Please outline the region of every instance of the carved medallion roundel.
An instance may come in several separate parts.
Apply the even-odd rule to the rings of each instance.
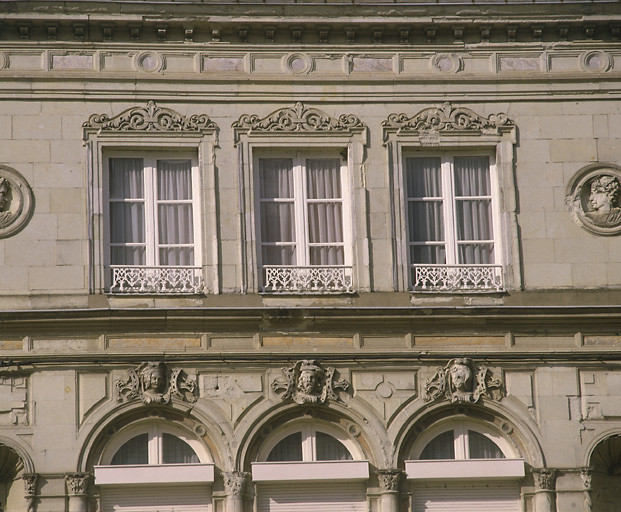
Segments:
[[[26,225],[32,214],[34,204],[33,199],[32,191],[29,185],[21,174],[8,166],[0,165],[0,238],[5,238],[13,235],[18,232]]]
[[[576,173],[568,185],[566,200],[569,208],[578,224],[589,232],[600,235],[617,235],[621,233],[621,167],[611,164],[598,164],[588,165]]]

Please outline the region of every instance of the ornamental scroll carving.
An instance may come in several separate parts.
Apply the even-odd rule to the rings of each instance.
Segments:
[[[336,380],[334,367],[323,368],[316,360],[300,360],[293,365],[282,369],[284,379],[277,379],[272,382],[272,389],[276,392],[285,391],[280,397],[284,400],[290,399],[299,404],[322,404],[329,400],[341,400],[336,390],[346,391],[349,387],[349,383],[344,380]]]
[[[157,403],[166,404],[170,402],[171,398],[177,398],[184,401],[193,402],[197,401],[196,392],[197,387],[195,381],[189,379],[185,373],[180,369],[171,370],[164,362],[144,362],[135,369],[128,370],[128,378],[116,380],[117,401],[124,402],[139,398],[144,404]]]
[[[5,238],[17,233],[26,225],[32,215],[34,204],[32,191],[29,185],[21,174],[14,169],[0,164],[0,238]]]
[[[617,235],[621,233],[621,167],[611,164],[591,164],[581,169],[572,179],[568,185],[566,200],[568,206],[578,224],[589,232],[600,235]]]
[[[135,131],[146,132],[195,132],[199,133],[204,130],[215,129],[216,125],[204,114],[196,114],[189,116],[184,116],[169,108],[158,107],[155,102],[150,100],[145,107],[135,107],[127,109],[116,116],[110,117],[106,114],[94,114],[82,125],[85,130],[131,132]]]
[[[503,398],[503,389],[500,380],[493,378],[490,370],[486,367],[476,365],[470,358],[458,358],[450,361],[444,368],[439,367],[433,377],[427,380],[424,386],[424,400],[428,402],[443,399],[448,399],[454,403],[476,403],[483,395],[498,401]]]
[[[240,132],[253,133],[273,132],[278,133],[311,133],[315,132],[326,133],[335,132],[340,133],[364,130],[365,126],[358,117],[352,114],[344,114],[336,118],[316,108],[308,108],[298,101],[292,108],[282,108],[261,119],[257,114],[244,114],[232,125],[236,135],[236,143]]]
[[[516,126],[504,113],[492,114],[484,117],[465,107],[456,107],[446,101],[442,106],[427,108],[410,117],[406,114],[391,114],[382,124],[384,131],[396,131],[400,133],[417,133],[422,135],[433,133],[439,134],[444,133],[470,133],[492,135],[499,135],[504,131],[509,131]]]

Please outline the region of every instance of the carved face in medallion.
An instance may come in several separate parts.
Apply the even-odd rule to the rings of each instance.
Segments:
[[[620,188],[619,182],[612,176],[602,176],[594,180],[591,184],[591,191],[589,199],[589,202],[594,211],[601,212],[611,212]]]
[[[9,185],[8,181],[4,178],[0,178],[0,212],[4,212],[6,207],[7,207],[9,190]]]
[[[472,370],[466,365],[462,363],[456,363],[450,368],[451,381],[455,389],[465,392],[467,391],[471,391],[472,387]]]
[[[145,392],[149,392],[157,394],[163,393],[165,388],[166,380],[163,367],[159,364],[155,363],[156,364],[150,364],[142,371]]]
[[[308,366],[301,369],[297,384],[297,389],[302,393],[310,395],[316,394],[320,391],[319,387],[320,381],[320,368]]]

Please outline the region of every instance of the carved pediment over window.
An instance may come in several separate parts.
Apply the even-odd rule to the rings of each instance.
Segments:
[[[83,129],[88,130],[127,132],[194,132],[199,133],[204,130],[215,129],[215,125],[206,114],[196,114],[188,116],[184,116],[169,108],[158,107],[155,102],[150,100],[145,107],[135,107],[127,109],[116,116],[110,117],[106,114],[94,114],[90,116],[88,121],[83,124]]]
[[[476,403],[483,396],[500,401],[504,395],[501,381],[492,377],[491,371],[487,367],[476,365],[469,357],[450,360],[447,366],[438,368],[434,376],[425,383],[423,397],[425,401],[447,399],[454,403]]]
[[[316,404],[324,403],[328,400],[339,400],[337,389],[346,391],[350,384],[344,380],[336,380],[334,367],[323,368],[316,360],[302,360],[289,367],[282,368],[284,378],[275,380],[272,384],[272,389],[276,392],[285,390],[281,396],[282,400],[290,399],[299,404]]]
[[[399,133],[420,134],[420,135],[431,134],[460,133],[491,135],[499,135],[514,128],[515,124],[504,113],[492,114],[487,117],[481,116],[468,108],[454,106],[447,101],[443,106],[427,108],[410,117],[406,114],[391,114],[382,124],[384,132],[395,131]]]
[[[197,401],[196,392],[196,382],[189,379],[185,373],[180,369],[171,370],[165,363],[157,362],[144,362],[135,369],[129,369],[127,379],[120,379],[116,381],[117,401],[124,402],[139,398],[144,404],[155,403],[168,404],[172,398],[177,398],[184,401],[193,402]]]
[[[244,114],[233,125],[237,143],[240,133],[345,133],[364,130],[365,126],[358,117],[352,114],[344,114],[336,118],[316,108],[306,108],[301,102],[297,102],[293,108],[282,108],[261,119],[257,114]]]

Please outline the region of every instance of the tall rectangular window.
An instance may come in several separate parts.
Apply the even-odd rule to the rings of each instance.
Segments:
[[[500,269],[498,265],[499,257],[498,228],[494,221],[494,177],[489,155],[439,155],[435,156],[410,156],[405,159],[408,242],[411,277],[414,289],[439,289],[456,290],[497,289]]]
[[[336,291],[340,288],[347,292],[351,288],[350,257],[348,244],[351,239],[346,225],[345,206],[347,199],[344,192],[346,165],[338,156],[314,156],[298,154],[296,156],[260,157],[256,160],[258,169],[260,255],[262,267],[266,270],[264,288],[268,291],[310,291],[314,287],[316,291]],[[313,273],[307,270],[311,267],[324,268]],[[274,281],[270,278],[278,274],[282,277]],[[311,273],[315,279],[314,283],[310,283]]]
[[[197,168],[192,158],[159,156],[154,154],[141,156],[112,156],[108,157],[109,239],[109,265],[112,270],[112,291],[133,292],[175,293],[180,291],[189,292],[195,288],[187,280],[199,280],[200,273],[188,270],[198,268],[200,257],[198,248],[199,232],[198,227]]]

